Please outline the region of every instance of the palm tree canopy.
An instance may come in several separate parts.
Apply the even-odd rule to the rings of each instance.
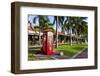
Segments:
[[[45,27],[44,30],[44,31],[49,32],[50,31],[51,32],[55,32],[54,28],[51,26],[47,26],[49,27]]]
[[[35,18],[34,16],[33,23],[36,23],[37,19],[39,23],[39,28],[40,28],[42,32],[44,27],[48,27],[50,25],[51,26],[53,24],[51,24],[49,19],[48,16],[37,15]]]
[[[54,19],[53,24],[56,24],[58,28],[59,27],[62,27],[64,20],[64,16],[54,16]]]
[[[69,31],[71,27],[73,32],[77,31],[78,35],[81,34],[87,34],[87,26],[88,28],[87,23],[86,21],[87,17],[75,17],[67,16],[63,26],[63,30],[65,30]]]

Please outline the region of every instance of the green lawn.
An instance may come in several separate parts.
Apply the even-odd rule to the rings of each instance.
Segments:
[[[79,51],[81,51],[83,48],[87,48],[89,46],[85,44],[82,44],[82,45],[81,44],[74,44],[71,46],[67,44],[59,45],[58,48],[54,48],[55,51],[57,52],[63,52],[65,56],[68,56],[69,58],[78,53]],[[37,51],[40,51],[40,47],[37,47],[37,48],[34,47],[31,50],[29,50],[30,52],[28,52],[28,60],[46,60],[46,59],[49,59],[49,56],[47,56],[41,59],[41,58],[36,57],[33,54]],[[31,51],[32,50],[32,51]]]
[[[58,52],[63,52],[64,54],[65,55],[69,57],[71,57],[80,51],[84,48],[85,48],[89,47],[85,44],[80,45],[82,44],[75,44],[71,46],[66,44],[65,46],[65,44],[63,45],[58,46],[58,48],[54,48],[54,50],[56,50]]]

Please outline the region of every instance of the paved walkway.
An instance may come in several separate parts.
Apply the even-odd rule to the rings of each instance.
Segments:
[[[87,48],[85,49],[79,54],[75,57],[76,59],[79,58],[88,58],[88,49]]]
[[[54,55],[49,55],[37,54],[33,54],[34,57],[39,60],[39,59],[42,60],[46,59],[50,60],[51,59],[55,60],[60,59],[66,59],[70,58],[66,56]]]

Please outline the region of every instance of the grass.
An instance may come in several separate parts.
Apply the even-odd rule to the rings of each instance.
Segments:
[[[51,56],[47,55],[49,56],[46,55],[42,57],[35,56],[31,53],[28,53],[28,59],[29,61],[36,60],[51,60]]]
[[[59,45],[58,48],[54,48],[55,51],[58,52],[63,52],[65,56],[68,56],[69,58],[76,54],[84,48],[87,48],[89,46],[86,44],[81,44],[83,45],[79,44],[73,44],[72,46],[67,44],[62,44],[64,45]],[[31,52],[28,52],[28,58],[29,62],[31,60],[48,60],[49,58],[49,56],[43,57],[45,58],[40,58],[33,55],[36,51],[40,51],[40,47],[35,48],[34,46],[33,48],[30,49],[32,50],[28,50]]]
[[[36,58],[35,55],[34,57],[32,53],[28,53],[28,60],[36,60]]]
[[[85,48],[89,47],[85,44],[80,45],[82,44],[75,44],[71,46],[71,45],[66,44],[65,46],[65,44],[63,45],[58,46],[58,48],[54,48],[54,50],[56,50],[58,52],[63,52],[64,54],[65,55],[69,57],[71,57],[80,51],[84,48]]]

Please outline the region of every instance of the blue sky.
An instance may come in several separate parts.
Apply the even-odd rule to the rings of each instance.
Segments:
[[[37,16],[35,15],[29,15],[28,18],[28,22],[29,20],[32,24],[33,23],[33,19]],[[53,23],[54,17],[55,16],[48,16],[49,19],[51,23]],[[37,18],[36,24],[38,24],[38,20]]]
[[[30,21],[33,25],[33,19],[38,15],[28,15],[28,21]],[[52,16],[48,15],[48,17],[50,21],[50,23],[53,23],[54,19],[54,16]],[[36,24],[39,25],[38,20],[38,19],[37,17]],[[56,25],[54,24],[53,28],[56,29]],[[58,31],[61,32],[61,28],[58,28]],[[86,20],[87,22],[87,19]]]
[[[30,21],[33,25],[33,19],[37,16],[35,15],[28,15],[28,21]],[[48,16],[48,17],[50,21],[50,23],[53,23],[54,19],[54,16]],[[38,18],[36,21],[36,24],[40,24],[38,22]],[[54,24],[53,28],[55,29],[56,25]],[[58,29],[59,31],[61,30],[59,29]]]

